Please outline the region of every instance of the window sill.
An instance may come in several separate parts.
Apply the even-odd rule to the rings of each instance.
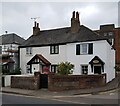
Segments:
[[[33,56],[33,54],[26,54],[26,56]]]
[[[75,56],[86,55],[94,55],[92,54],[79,54],[81,55],[77,55]]]
[[[50,53],[50,55],[58,54],[60,53]]]

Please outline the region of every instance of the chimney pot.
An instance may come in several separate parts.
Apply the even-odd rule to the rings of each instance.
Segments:
[[[75,11],[73,11],[73,15],[72,18],[75,18]]]
[[[34,25],[35,28],[37,23],[37,22],[35,20]]]
[[[37,28],[39,28],[39,23],[37,23]]]
[[[36,25],[33,27],[33,35],[37,35],[38,32],[40,32],[39,23],[37,23],[36,20],[34,24]]]
[[[76,12],[76,20],[80,21],[79,20],[79,14],[80,13]]]
[[[73,33],[77,33],[78,32],[80,27],[79,14],[80,13],[76,12],[76,18],[75,15],[75,11],[73,11],[73,15],[71,19],[71,32]]]

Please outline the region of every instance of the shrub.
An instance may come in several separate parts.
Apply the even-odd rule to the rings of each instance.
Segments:
[[[9,73],[12,74],[17,75],[21,74],[21,70],[20,72],[21,69],[17,67],[14,71],[13,69],[13,72]]]
[[[60,62],[62,63],[58,64],[58,71],[57,69],[58,73],[58,74],[65,75],[72,74],[73,72],[74,65],[69,62]]]
[[[5,69],[2,69],[2,74],[5,74],[10,73],[9,70]]]
[[[21,70],[20,68],[16,68],[16,69],[10,72],[11,71],[3,69],[2,72],[4,75],[20,75],[21,73],[20,69]]]

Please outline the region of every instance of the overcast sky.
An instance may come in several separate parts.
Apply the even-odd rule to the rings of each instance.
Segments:
[[[2,29],[1,34],[4,34],[6,30],[9,33],[15,33],[26,39],[27,38],[32,35],[32,29],[34,20],[30,19],[36,17],[41,17],[36,20],[40,23],[40,28],[41,30],[45,30],[57,28],[66,27],[70,26],[71,22],[72,13],[74,10],[79,12],[80,14],[80,24],[88,27],[91,29],[99,29],[99,26],[105,24],[115,24],[116,27],[118,27],[118,2],[3,2],[1,3],[2,9],[2,14],[0,14],[2,18]]]

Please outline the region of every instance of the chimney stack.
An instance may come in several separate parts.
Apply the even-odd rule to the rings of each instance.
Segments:
[[[76,12],[76,18],[75,15],[75,11],[73,11],[73,14],[71,20],[71,32],[74,33],[78,32],[80,27],[79,14],[80,13]]]
[[[37,35],[38,32],[40,32],[39,23],[38,24],[35,20],[33,30],[33,35]]]

